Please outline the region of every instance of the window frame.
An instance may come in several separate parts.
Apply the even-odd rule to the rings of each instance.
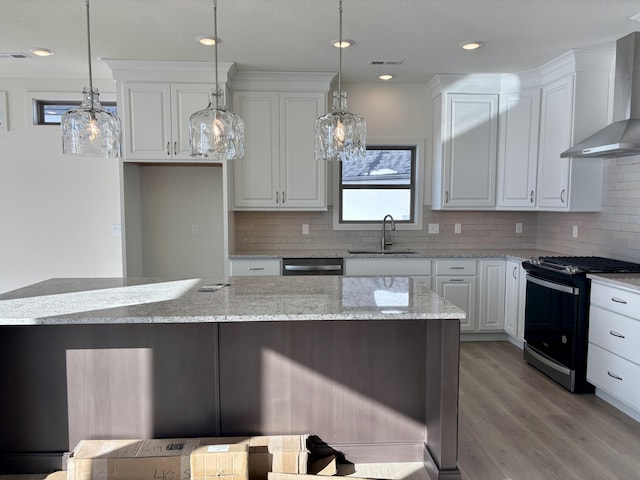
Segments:
[[[52,131],[52,127],[60,124],[38,124],[36,114],[36,102],[54,103],[59,102],[66,104],[80,104],[82,100],[82,88],[74,92],[55,92],[29,91],[25,93],[25,100],[24,104],[25,114],[24,118],[26,131]],[[100,94],[100,100],[101,104],[105,104],[114,103],[118,106],[115,92],[106,92],[102,91]]]
[[[62,122],[49,122],[45,121],[46,115],[45,111],[47,106],[69,106],[68,110],[79,107],[83,101],[77,100],[72,101],[66,100],[53,100],[35,99],[33,102],[33,106],[34,110],[33,115],[34,125],[41,126],[60,126]],[[117,102],[113,101],[102,101],[101,99],[100,103],[102,107],[115,107],[117,116]]]
[[[339,222],[342,224],[371,224],[372,220],[344,220],[343,215],[343,194],[344,190],[401,190],[410,192],[410,218],[406,220],[395,220],[395,224],[411,224],[415,222],[415,213],[416,179],[417,149],[417,145],[367,145],[367,151],[382,150],[399,150],[411,152],[411,167],[409,183],[395,184],[374,184],[368,183],[360,185],[354,184],[344,184],[342,174],[342,162],[338,166],[338,174],[339,182],[338,187],[339,203],[338,207],[339,211]]]
[[[371,137],[367,139],[368,149],[380,149],[384,147],[390,149],[399,147],[410,148],[415,148],[415,162],[413,174],[414,179],[413,198],[413,222],[405,220],[396,222],[396,230],[423,230],[423,212],[425,195],[430,195],[430,178],[425,177],[425,164],[426,138],[379,138]],[[333,230],[369,231],[379,229],[382,221],[383,213],[379,221],[361,222],[340,222],[341,200],[341,168],[337,162],[329,162],[329,177],[333,182],[332,193],[333,202],[331,206],[333,219]]]

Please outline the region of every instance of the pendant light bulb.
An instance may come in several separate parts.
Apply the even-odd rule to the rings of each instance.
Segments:
[[[365,159],[366,153],[366,123],[362,117],[347,110],[347,93],[341,90],[342,48],[338,48],[339,56],[338,90],[333,92],[333,102],[332,111],[318,118],[315,125],[315,157],[319,160],[348,161],[361,161]],[[342,44],[342,0],[339,0],[339,44]]]
[[[120,158],[120,148],[121,128],[119,118],[111,113],[103,109],[100,103],[98,89],[93,87],[90,34],[90,19],[89,0],[85,0],[86,6],[87,40],[89,75],[89,87],[83,90],[83,101],[79,107],[65,112],[61,118],[63,153],[66,154],[86,156],[99,156],[109,158]]]
[[[218,55],[217,50],[219,41],[215,41],[214,48],[215,88],[209,93],[209,105],[204,109],[191,114],[189,121],[189,131],[191,150],[191,156],[203,158],[209,158],[216,161],[231,160],[244,157],[244,121],[236,114],[227,110],[221,101],[223,92],[219,89],[218,74]],[[217,0],[213,0],[214,16],[214,38],[218,40],[217,27]]]

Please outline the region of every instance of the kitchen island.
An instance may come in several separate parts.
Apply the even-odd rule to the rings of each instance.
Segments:
[[[457,466],[459,323],[466,314],[437,295],[419,281],[407,277],[232,277],[221,284],[211,279],[53,279],[0,295],[0,358],[5,366],[0,374],[1,406],[0,472],[46,468],[83,438],[152,438],[307,433],[316,435],[354,462],[423,461],[431,478],[460,478]]]

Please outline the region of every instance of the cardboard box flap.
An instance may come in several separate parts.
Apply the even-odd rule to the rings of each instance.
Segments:
[[[265,447],[266,445],[268,451],[272,453],[279,452],[299,452],[307,450],[307,440],[310,435],[304,434],[306,435],[289,435],[267,436],[257,436],[251,437],[249,444],[250,448]]]
[[[75,458],[90,459],[125,457],[135,457],[143,441],[138,439],[119,439],[115,440],[81,440],[72,451],[71,456]]]

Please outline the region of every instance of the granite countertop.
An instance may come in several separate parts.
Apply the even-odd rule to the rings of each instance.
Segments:
[[[370,253],[365,249],[356,249],[365,253],[351,253],[347,250],[339,249],[315,250],[293,249],[291,250],[263,251],[251,251],[247,250],[237,251],[229,255],[229,259],[270,259],[293,258],[318,258],[323,257],[330,258],[334,257],[351,258],[469,258],[506,258],[518,260],[526,260],[532,257],[543,256],[553,256],[562,255],[554,252],[531,249],[475,249],[471,250],[463,249],[410,249],[411,253],[395,253],[391,255],[377,253],[372,248]],[[406,249],[398,248],[395,252],[402,252]]]
[[[289,276],[285,277],[230,277],[224,284],[212,279],[95,278],[51,279],[0,295],[0,325],[115,324],[140,323],[174,323],[339,320],[373,320],[462,319],[466,316],[463,311],[440,297],[419,281],[403,277]]]
[[[629,273],[625,274],[588,274],[587,277],[593,280],[610,284],[613,286],[626,288],[640,293],[640,274],[636,273]]]

